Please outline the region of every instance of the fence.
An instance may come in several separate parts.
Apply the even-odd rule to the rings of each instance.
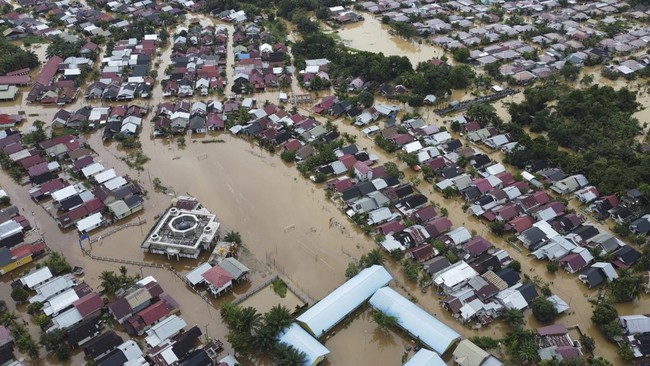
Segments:
[[[181,275],[172,267],[168,265],[159,264],[144,262],[114,258],[110,257],[96,256],[92,254],[88,251],[83,252],[90,258],[94,260],[115,263],[137,266],[142,267],[146,267],[159,269],[166,270],[170,272],[178,278],[184,283],[187,283],[186,279]],[[189,286],[195,294],[200,297],[210,305],[212,305],[212,300],[204,294],[199,292],[191,286]]]
[[[232,302],[235,306],[257,293],[277,279],[279,279],[279,275],[274,275],[253,289],[254,290],[249,291],[240,297],[239,297]]]
[[[90,242],[91,244],[96,242],[104,238],[114,234],[126,228],[131,227],[140,226],[147,223],[146,219],[144,220],[138,220],[138,222],[130,223],[114,228],[103,234],[91,239]]]

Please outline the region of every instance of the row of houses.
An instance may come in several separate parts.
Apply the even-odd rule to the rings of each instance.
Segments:
[[[157,52],[158,36],[154,34],[147,34],[140,40],[134,38],[118,41],[112,50],[110,55],[105,56],[101,61],[101,67],[99,80],[90,84],[84,94],[84,98],[92,100],[100,99],[104,101],[130,101],[136,98],[150,98],[152,93],[154,78],[150,76],[151,62]]]
[[[238,104],[224,103],[217,101],[179,101],[175,103],[167,102],[159,104],[153,120],[153,133],[154,137],[163,137],[173,134],[183,134],[189,131],[193,134],[201,134],[210,131],[224,130],[226,114],[230,114],[236,110],[229,111]]]
[[[111,221],[124,218],[143,209],[142,189],[127,176],[118,176],[114,169],[105,168],[100,162],[95,162],[94,154],[85,145],[84,141],[72,135],[64,135],[38,142],[35,147],[29,148],[23,146],[20,133],[13,133],[0,140],[0,146],[7,152],[12,152],[9,156],[28,174],[32,187],[29,192],[31,198],[41,203],[49,200],[50,212],[62,229],[76,225],[81,232],[88,232],[109,222],[102,216],[105,211],[110,212]],[[65,177],[68,173],[88,182],[87,186],[82,183],[70,183]],[[65,166],[66,174],[61,173]]]
[[[226,27],[222,25],[217,27],[211,26],[203,27],[195,25],[187,29],[178,29],[173,41],[173,51],[170,55],[173,69],[167,70],[168,75],[163,82],[163,97],[192,97],[195,93],[202,96],[206,96],[218,90],[224,90],[227,81],[225,77],[228,31]]]
[[[291,75],[287,72],[285,63],[288,59],[288,49],[283,39],[274,39],[272,34],[257,23],[253,22],[237,26],[233,34],[233,51],[235,58],[233,80],[233,93],[252,93],[256,91],[263,91],[269,88],[278,88],[282,85],[291,85]]]

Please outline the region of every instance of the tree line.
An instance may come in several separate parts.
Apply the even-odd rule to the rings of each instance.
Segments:
[[[35,53],[21,48],[8,42],[4,37],[0,41],[0,76],[10,72],[24,68],[33,68],[39,65],[40,63]]]
[[[607,86],[600,87],[596,85],[586,89],[565,90],[556,85],[544,85],[526,89],[524,102],[508,105],[512,122],[505,127],[511,134],[525,149],[512,151],[507,156],[506,162],[522,168],[534,160],[543,160],[552,166],[558,166],[570,174],[582,173],[604,194],[621,193],[650,181],[650,155],[637,153],[638,144],[635,139],[643,130],[638,120],[631,115],[640,108],[635,93],[624,87],[617,91]],[[541,135],[532,137],[522,129],[527,126],[533,133],[546,132],[547,136]],[[563,147],[569,149],[563,151],[558,148]]]

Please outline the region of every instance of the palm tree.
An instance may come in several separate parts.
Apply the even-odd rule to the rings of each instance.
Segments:
[[[383,253],[380,249],[376,248],[372,250],[367,254],[367,261],[368,266],[373,265],[379,265],[383,264],[384,260],[384,255]]]
[[[276,335],[273,328],[267,325],[260,328],[257,332],[253,338],[251,343],[254,348],[256,352],[265,354],[272,350],[276,342]]]
[[[290,325],[292,321],[292,316],[289,310],[285,307],[281,305],[276,305],[271,308],[264,316],[265,327],[267,327],[272,331],[274,336],[277,336],[279,333]]]
[[[18,318],[18,316],[13,312],[6,312],[1,315],[0,316],[0,324],[5,325],[3,326],[9,327],[15,325]]]
[[[274,360],[276,365],[285,366],[300,366],[304,365],[306,361],[306,357],[305,353],[297,350],[293,347],[284,343],[279,343],[277,347],[274,356]]]
[[[230,328],[234,328],[241,311],[239,307],[229,302],[227,302],[222,305],[220,310],[220,314],[223,320]]]
[[[40,358],[39,351],[40,347],[39,346],[35,341],[30,339],[30,342],[26,343],[23,351],[33,360],[36,360]]]
[[[519,310],[514,308],[511,308],[504,311],[501,316],[503,317],[504,321],[512,327],[516,327],[524,324],[524,317],[523,313]]]
[[[242,241],[240,233],[235,231],[230,231],[228,232],[227,232],[224,238],[225,241],[237,244],[241,244]]]
[[[236,321],[236,329],[240,332],[245,332],[251,335],[261,325],[262,321],[262,315],[258,313],[256,309],[252,307],[248,307],[241,309],[238,319]]]

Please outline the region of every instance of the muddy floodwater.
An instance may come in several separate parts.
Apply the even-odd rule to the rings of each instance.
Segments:
[[[252,269],[252,282],[235,285],[233,293],[211,302],[204,301],[170,271],[129,265],[129,273],[155,276],[165,291],[171,294],[181,305],[181,315],[189,325],[197,325],[210,336],[224,340],[228,329],[221,323],[218,309],[220,304],[243,295],[273,274],[279,274],[303,293],[317,301],[344,282],[346,265],[377,246],[327,200],[322,188],[307,181],[291,166],[253,144],[227,134],[213,135],[225,143],[201,144],[202,137],[189,138],[185,148],[159,140],[150,140],[151,126],[148,118],[141,133],[142,151],[151,159],[140,172],[129,169],[121,159],[126,153],[117,149],[117,144],[103,144],[100,132],[84,136],[99,156],[95,160],[135,179],[148,191],[144,213],[116,223],[147,221],[144,225],[129,228],[107,237],[106,229],[90,233],[93,238],[103,237],[91,247],[94,255],[160,264],[171,263],[163,256],[142,253],[139,245],[155,221],[154,217],[169,206],[173,196],[154,192],[153,181],[156,177],[176,195],[192,195],[219,218],[225,230],[240,231],[246,249],[242,261]],[[545,270],[546,262],[533,260],[491,233],[481,221],[463,212],[461,201],[445,199],[425,181],[418,188],[432,201],[446,208],[455,227],[464,226],[489,240],[521,263],[523,273],[550,284],[552,291],[568,302],[572,308],[557,321],[568,326],[579,324],[582,331],[595,339],[598,346],[595,353],[619,364],[616,347],[606,341],[590,320],[592,309],[588,300],[596,296],[598,292],[589,290],[573,276],[563,272],[552,275]],[[404,350],[413,344],[412,339],[398,331],[383,331],[378,328],[367,311],[360,311],[338,328],[324,343],[332,352],[328,358],[328,365],[399,365]],[[63,253],[73,266],[79,265],[85,268],[84,280],[100,291],[99,275],[106,270],[118,270],[119,264],[92,260],[81,253],[75,229],[62,232],[44,209],[49,204],[38,205],[29,198],[28,187],[19,186],[3,173],[0,184],[36,229],[28,235],[27,242],[44,237],[50,248]],[[409,42],[388,33],[388,26],[367,14],[364,22],[344,26],[336,32],[345,44],[356,49],[408,57],[413,64],[443,55],[442,50],[434,46]],[[406,295],[415,297],[421,307],[437,317],[466,337],[477,336],[500,337],[509,330],[500,321],[479,329],[471,329],[459,323],[439,306],[440,297],[430,291],[424,293],[414,284],[408,283],[397,264],[390,262],[387,266],[395,278],[393,285]],[[262,313],[278,303],[292,309],[302,302],[290,291],[282,299],[268,286],[241,304],[255,307]],[[49,124],[58,107],[28,106],[19,100],[12,103],[0,103],[3,113],[27,112],[28,120],[21,128],[26,129],[38,118]],[[405,165],[375,147],[374,143],[348,122],[336,121],[339,130],[357,136],[357,144],[380,157],[380,163],[395,161],[405,170]],[[631,304],[617,306],[622,315],[645,313],[649,300],[645,297]],[[209,257],[207,252],[197,260],[184,260],[171,262],[178,273],[187,273]],[[498,101],[495,105],[500,116],[508,122],[507,103],[522,101],[523,93]],[[0,297],[9,298],[11,280],[21,274],[17,272],[1,277]],[[442,126],[444,121],[429,107],[419,109],[426,121]],[[166,68],[172,49],[166,48],[159,59],[161,71]],[[459,100],[471,98],[470,94],[463,90],[454,92],[450,99]],[[158,84],[150,102],[153,107],[162,100]],[[642,124],[650,119],[646,109],[635,114]],[[76,353],[69,365],[82,365],[83,354]],[[29,329],[33,337],[38,338],[39,328],[30,320]],[[648,93],[641,91],[639,101],[648,108]],[[255,97],[275,101],[276,93],[266,93]],[[75,109],[86,103],[80,100],[67,109]],[[489,153],[493,159],[501,159],[500,153]],[[213,22],[205,17],[199,17],[202,24]],[[529,325],[540,326],[529,315]],[[232,77],[232,69],[227,67],[228,79]],[[418,177],[409,171],[406,179]],[[301,91],[294,81],[293,92]],[[229,51],[228,62],[232,64],[233,56]],[[37,53],[43,57],[45,45]],[[11,309],[15,307],[13,301],[7,301]],[[48,359],[46,364],[57,364],[54,360]],[[625,85],[617,80],[613,86]],[[226,343],[226,352],[233,352]]]
[[[266,313],[273,307],[279,305],[283,306],[292,311],[298,307],[305,305],[294,293],[287,289],[286,295],[282,297],[276,293],[271,285],[269,285],[245,300],[241,304],[241,306],[248,307],[252,307],[258,310],[259,313]]]
[[[444,51],[438,47],[415,41],[410,41],[389,33],[390,27],[368,13],[364,13],[365,21],[342,26],[341,28],[334,31],[346,46],[358,50],[378,53],[380,52],[387,56],[404,56],[408,57],[414,67],[420,62],[424,62],[436,58],[442,57]]]

